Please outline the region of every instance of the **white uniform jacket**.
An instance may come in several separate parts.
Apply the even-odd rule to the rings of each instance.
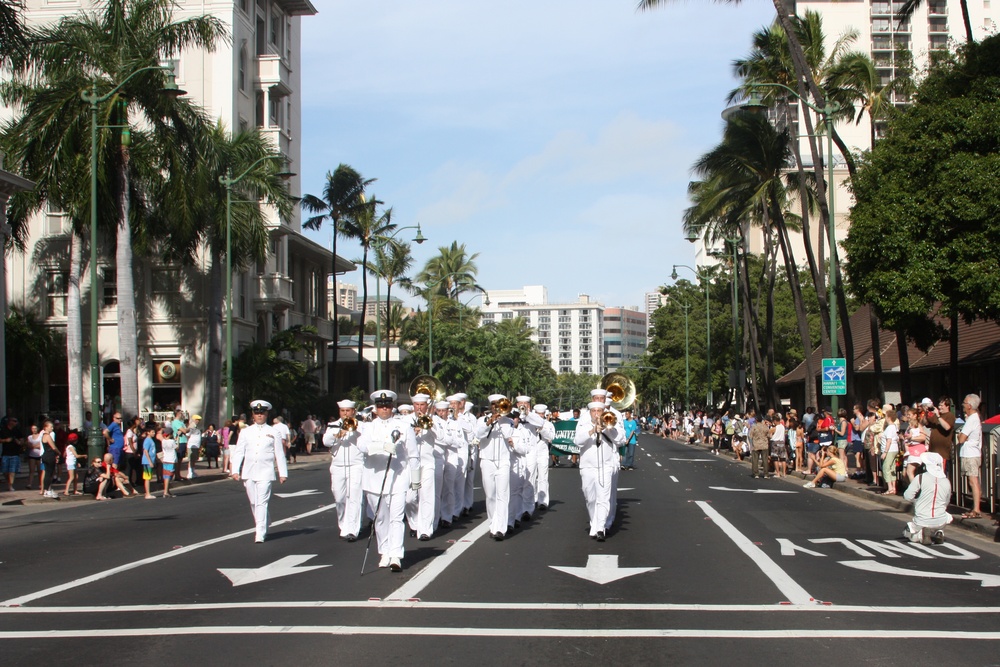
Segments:
[[[385,494],[403,494],[409,489],[412,479],[419,479],[419,453],[413,431],[407,420],[396,418],[384,419],[376,418],[363,428],[358,441],[358,449],[365,454],[364,471],[362,485],[364,491],[377,494],[382,490],[383,479],[385,479]],[[392,431],[400,431],[399,441],[393,444]],[[387,448],[392,452],[392,460],[386,473],[389,456]]]
[[[287,478],[288,472],[280,434],[272,426],[253,424],[241,430],[237,445],[232,455],[231,467],[243,479],[257,481],[275,481],[275,465],[277,465],[278,476]]]
[[[577,425],[574,442],[580,449],[579,468],[590,468],[611,467],[617,465],[617,447],[624,445],[624,430],[617,427],[605,428],[602,434],[590,434],[593,425],[589,417],[582,417]]]
[[[365,456],[358,447],[358,442],[361,432],[368,424],[359,421],[357,430],[345,434],[340,438],[336,437],[341,429],[341,421],[339,420],[329,425],[323,437],[323,445],[330,449],[331,457],[331,467],[346,467],[364,464]]]
[[[511,456],[511,446],[508,442],[513,438],[514,430],[513,421],[507,417],[501,417],[492,425],[488,424],[484,416],[478,421],[475,433],[475,437],[479,440],[479,460],[490,461],[498,464],[509,463]]]

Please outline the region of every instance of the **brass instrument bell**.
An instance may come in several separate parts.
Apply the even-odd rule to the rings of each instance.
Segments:
[[[599,388],[607,390],[612,402],[611,406],[618,410],[623,410],[628,408],[634,403],[636,396],[636,390],[634,382],[624,374],[615,372],[611,372],[602,377],[599,384]]]
[[[432,403],[441,400],[445,395],[445,388],[442,382],[432,375],[423,374],[418,376],[412,380],[409,386],[409,391],[410,395],[423,394],[430,396]]]

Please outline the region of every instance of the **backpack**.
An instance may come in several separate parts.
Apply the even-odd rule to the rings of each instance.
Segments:
[[[727,422],[725,431],[727,435],[731,436],[735,434],[734,424],[734,420],[731,419]]]

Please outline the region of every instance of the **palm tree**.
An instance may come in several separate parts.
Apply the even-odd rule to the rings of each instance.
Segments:
[[[138,350],[132,256],[132,233],[142,224],[147,206],[143,196],[150,184],[142,179],[154,172],[130,160],[129,135],[136,137],[136,149],[145,140],[178,144],[192,141],[201,117],[187,102],[159,95],[165,80],[158,63],[188,48],[212,49],[227,34],[224,24],[213,17],[202,16],[174,21],[172,0],[106,0],[100,12],[72,15],[39,30],[27,44],[27,56],[13,72],[24,85],[13,93],[25,113],[12,127],[25,133],[35,158],[47,154],[52,166],[40,172],[49,182],[58,177],[72,151],[80,151],[91,125],[89,105],[81,100],[80,91],[89,88],[99,92],[119,86],[115,95],[99,110],[98,121],[101,125],[124,127],[126,132],[100,132],[101,219],[116,238],[116,274],[119,360],[121,368],[122,410],[133,415],[138,412]],[[49,90],[34,95],[29,86],[36,80]],[[144,131],[126,131],[133,119]]]
[[[391,222],[392,208],[386,209],[379,215],[377,206],[382,203],[373,197],[370,201],[364,195],[360,195],[363,204],[349,217],[342,219],[342,230],[345,237],[359,241],[362,249],[361,267],[367,267],[369,253],[378,238],[390,236],[396,225]],[[362,269],[362,288],[363,292],[359,326],[359,331],[363,332],[368,298],[367,270]],[[364,377],[363,334],[359,334],[357,375],[358,386],[361,386]]]
[[[377,305],[377,316],[383,318],[387,340],[392,340],[396,330],[388,316],[391,308],[391,289],[394,284],[401,284],[409,282],[405,275],[411,268],[413,261],[410,245],[391,238],[387,243],[374,246],[374,253],[375,261],[368,267],[369,271],[381,277],[386,285],[385,301],[386,307],[384,312],[380,304]],[[389,362],[389,348],[387,344],[385,352],[385,361],[387,369]]]
[[[896,13],[896,17],[901,23],[910,18],[917,8],[922,4],[922,0],[905,0],[903,4]],[[974,41],[970,15],[967,0],[959,0],[968,44]]]
[[[453,241],[450,246],[440,246],[438,255],[428,260],[423,269],[415,278],[415,282],[430,286],[432,292],[427,295],[455,300],[464,293],[476,291],[486,291],[476,282],[478,270],[475,260],[480,253],[468,255],[466,245]]]
[[[342,233],[341,220],[354,216],[365,204],[364,196],[365,190],[375,179],[364,179],[354,168],[342,163],[332,172],[327,172],[322,196],[306,195],[301,199],[304,210],[316,214],[302,223],[305,229],[319,230],[327,219],[331,226],[333,256],[331,270],[334,305],[330,318],[335,323],[332,354],[333,363],[336,368],[341,319],[337,313],[337,281],[336,274],[337,240]]]

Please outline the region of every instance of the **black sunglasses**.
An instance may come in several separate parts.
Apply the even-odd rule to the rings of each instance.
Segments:
[[[263,408],[253,408],[252,411],[253,414],[265,414],[269,411],[268,410]]]

